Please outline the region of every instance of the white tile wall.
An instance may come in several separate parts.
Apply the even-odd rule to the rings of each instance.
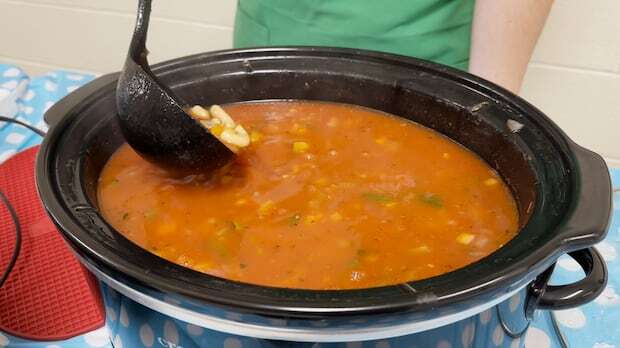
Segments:
[[[549,115],[577,142],[603,154],[613,162],[620,162],[620,95],[620,0],[556,0],[526,76],[522,95]],[[0,0],[0,62],[11,62],[26,68],[31,74],[38,74],[54,68],[65,68],[103,73],[118,70],[123,62],[133,24],[137,0]],[[157,0],[154,5],[149,41],[150,61],[155,62],[187,54],[230,47],[236,0]]]

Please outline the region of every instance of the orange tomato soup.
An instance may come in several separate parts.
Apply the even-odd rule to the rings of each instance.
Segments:
[[[493,252],[516,235],[518,227],[518,211],[510,192],[497,173],[473,153],[438,133],[409,121],[372,110],[349,105],[317,102],[281,102],[231,104],[223,108],[251,134],[251,145],[229,166],[210,178],[200,175],[175,178],[139,157],[128,145],[124,145],[112,156],[100,176],[98,194],[100,209],[108,222],[133,242],[159,256],[186,267],[224,278],[268,286],[310,289],[341,289],[375,287],[432,277],[467,265]]]

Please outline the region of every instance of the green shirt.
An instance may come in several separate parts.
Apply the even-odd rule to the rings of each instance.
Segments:
[[[235,22],[234,47],[272,46],[277,45],[306,45],[348,47],[375,50],[422,58],[466,70],[469,62],[469,56],[474,0],[239,0]]]

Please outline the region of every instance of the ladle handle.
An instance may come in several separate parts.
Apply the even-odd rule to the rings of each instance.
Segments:
[[[139,0],[136,21],[133,35],[131,41],[129,51],[128,53],[133,60],[143,66],[147,64],[146,55],[147,51],[146,46],[146,42],[149,24],[152,0]]]

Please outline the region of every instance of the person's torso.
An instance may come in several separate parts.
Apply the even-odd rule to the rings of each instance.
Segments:
[[[235,24],[234,47],[272,46],[277,45],[305,45],[347,47],[368,49],[418,57],[453,66],[467,70],[468,63],[474,0],[384,0],[380,1],[360,0],[239,0]]]

